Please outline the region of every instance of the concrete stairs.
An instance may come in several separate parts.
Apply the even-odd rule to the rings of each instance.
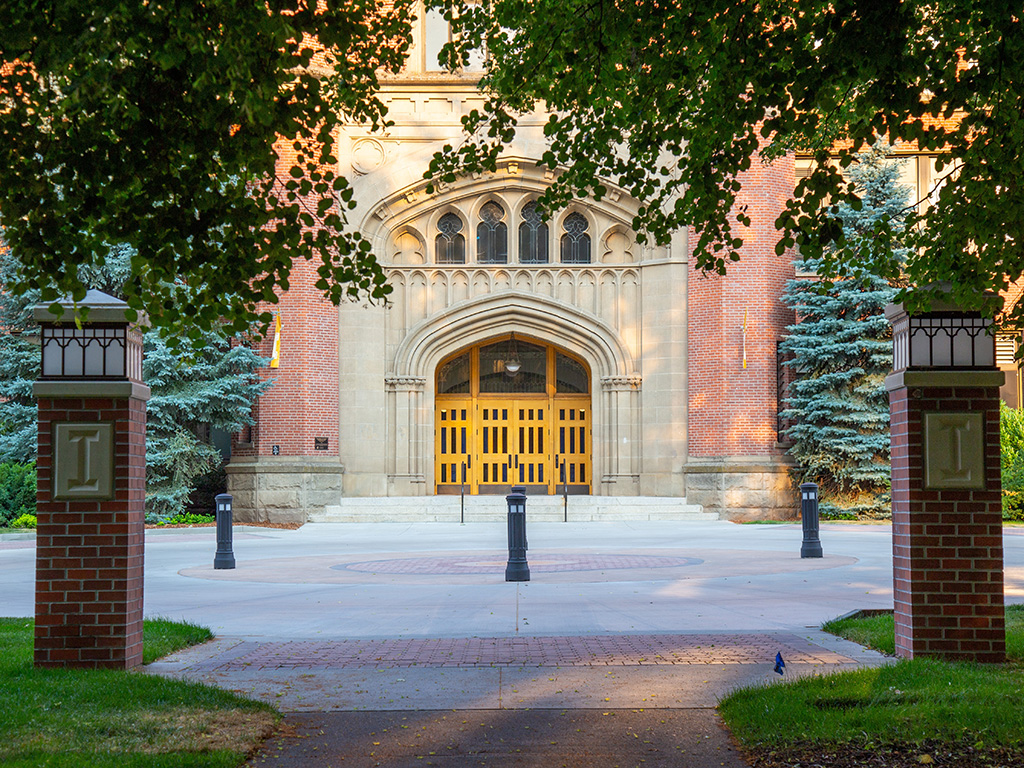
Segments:
[[[460,522],[460,497],[443,495],[418,497],[344,497],[335,505],[329,505],[321,512],[310,514],[309,522]],[[568,497],[567,514],[569,522],[632,521],[714,521],[719,519],[718,513],[705,513],[700,505],[687,504],[685,498],[655,497],[618,497],[577,495]],[[506,520],[507,506],[503,496],[472,496],[466,495],[464,516],[465,522],[499,522]],[[527,520],[558,522],[564,521],[565,510],[562,496],[529,496],[527,502]]]

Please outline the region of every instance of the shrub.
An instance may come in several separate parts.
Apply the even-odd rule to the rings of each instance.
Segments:
[[[35,529],[37,526],[37,517],[32,514],[24,514],[14,520],[13,520],[10,527],[15,528],[22,528]]]
[[[1000,428],[1001,474],[1003,497],[1003,519],[1008,520],[1017,520],[1024,521],[1024,410],[1012,409],[1000,402]]]
[[[19,463],[0,463],[0,527],[10,527],[13,520],[25,515],[34,515],[36,508],[36,473],[34,463],[25,464]]]
[[[180,513],[165,519],[158,523],[160,525],[184,525],[207,524],[216,522],[216,516],[211,514]]]

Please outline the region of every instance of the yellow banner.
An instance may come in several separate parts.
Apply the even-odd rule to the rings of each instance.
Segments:
[[[270,363],[270,368],[278,368],[280,360],[281,334],[281,329],[282,325],[280,313],[278,313],[276,317],[275,328],[272,357]]]

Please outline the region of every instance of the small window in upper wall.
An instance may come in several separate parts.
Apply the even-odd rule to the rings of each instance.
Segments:
[[[507,226],[504,221],[505,213],[503,208],[495,202],[488,202],[481,208],[480,219],[477,228],[477,260],[482,263],[506,263],[508,250],[507,245]]]
[[[465,262],[465,237],[461,232],[463,228],[463,221],[455,213],[445,213],[438,222],[439,233],[435,240],[435,258],[437,263],[460,264]]]
[[[591,240],[587,230],[590,224],[583,215],[578,213],[571,213],[563,222],[564,233],[561,239],[561,263],[591,263]]]
[[[441,48],[452,40],[452,31],[449,23],[444,17],[442,12],[437,10],[428,10],[424,17],[424,37],[425,71],[446,71],[446,67],[440,61]],[[460,69],[465,72],[480,72],[485,68],[486,58],[482,50],[477,49],[470,52],[468,62]]]
[[[536,202],[531,202],[525,206],[522,212],[522,222],[519,227],[519,263],[548,263],[548,226],[543,220]]]
[[[426,59],[426,71],[438,71],[445,70],[439,59],[441,48],[449,42],[450,30],[449,24],[440,11],[434,10],[428,10],[424,18],[424,47]]]

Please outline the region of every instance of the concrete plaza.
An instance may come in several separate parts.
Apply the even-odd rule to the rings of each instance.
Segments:
[[[774,655],[780,651],[787,662],[786,677],[886,663],[885,658],[818,631],[822,621],[854,610],[892,608],[891,532],[887,525],[822,525],[823,559],[800,559],[800,525],[738,525],[726,522],[637,522],[605,523],[530,523],[528,529],[531,582],[505,583],[506,529],[501,523],[308,524],[297,530],[235,528],[236,570],[213,570],[214,529],[149,530],[146,547],[145,614],[193,621],[213,628],[218,640],[150,666],[148,671],[202,680],[267,700],[287,712],[571,710],[575,712],[662,710],[705,712],[707,721],[720,696],[737,685],[775,682]],[[0,540],[0,616],[33,615],[34,543],[30,540]],[[1024,528],[1005,529],[1006,601],[1024,603]]]

